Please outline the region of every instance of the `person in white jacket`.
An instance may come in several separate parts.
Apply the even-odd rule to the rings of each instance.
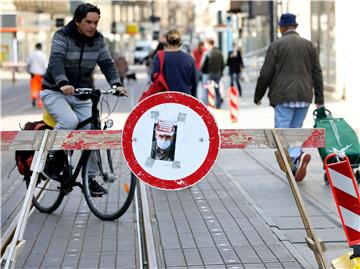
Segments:
[[[46,55],[42,50],[42,44],[38,42],[35,46],[35,50],[31,52],[28,58],[27,63],[27,68],[28,74],[29,72],[31,76],[30,85],[30,92],[32,100],[32,105],[34,106],[36,105],[36,101],[41,102],[39,95],[40,90],[42,89],[41,84],[42,77],[44,74],[48,65],[48,59]]]

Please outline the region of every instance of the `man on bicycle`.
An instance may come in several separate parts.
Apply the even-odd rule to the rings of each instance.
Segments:
[[[51,53],[47,70],[43,77],[42,85],[44,90],[40,93],[44,106],[49,113],[57,122],[55,129],[60,129],[71,130],[76,129],[78,123],[90,117],[92,113],[92,105],[91,100],[81,100],[77,97],[73,95],[76,88],[94,88],[93,72],[97,63],[111,87],[116,88],[117,94],[121,96],[126,95],[127,91],[122,85],[115,65],[112,59],[103,37],[97,30],[98,23],[100,18],[100,11],[98,7],[88,3],[86,4],[80,4],[76,9],[74,15],[73,20],[54,34],[51,47]],[[100,196],[108,191],[95,181],[91,181],[89,185],[91,194]],[[46,177],[51,171],[50,165],[46,165],[44,172]],[[90,129],[90,124],[84,127],[84,129]],[[50,153],[48,162],[52,162]]]

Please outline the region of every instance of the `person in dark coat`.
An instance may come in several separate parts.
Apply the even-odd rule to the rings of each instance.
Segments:
[[[238,48],[236,43],[235,42],[231,45],[233,45],[233,50],[229,52],[227,60],[227,66],[229,66],[230,84],[231,87],[235,86],[234,85],[234,80],[235,80],[237,87],[240,98],[242,95],[242,91],[239,79],[240,79],[240,77],[241,69],[245,67],[244,66],[242,57],[241,52]]]
[[[267,51],[264,63],[261,69],[259,77],[257,81],[254,97],[254,103],[261,106],[261,100],[267,91],[270,104],[275,110],[275,128],[301,128],[313,99],[317,107],[323,106],[324,102],[324,89],[322,72],[317,47],[310,41],[303,38],[296,32],[297,24],[295,15],[290,13],[286,13],[281,16],[279,24],[282,37],[271,44]],[[311,155],[302,151],[302,147],[288,148],[289,155],[292,161],[292,170],[296,181],[302,181],[306,174],[306,169],[311,159]]]

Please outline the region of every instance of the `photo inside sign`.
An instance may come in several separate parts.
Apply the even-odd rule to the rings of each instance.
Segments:
[[[204,162],[209,150],[209,132],[201,116],[187,106],[176,103],[163,103],[153,107],[140,116],[134,128],[132,140],[132,146],[135,157],[140,166],[148,173],[157,178],[165,180],[175,180],[184,178],[195,172]]]

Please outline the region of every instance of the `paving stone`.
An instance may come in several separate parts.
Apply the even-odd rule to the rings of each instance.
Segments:
[[[234,250],[230,247],[220,247],[219,249],[218,247],[221,256],[222,256],[223,259],[225,264],[227,265],[236,264],[240,263],[240,260]]]
[[[164,255],[166,267],[182,266],[186,266],[185,258],[181,249],[171,249],[167,250],[164,250]]]
[[[226,235],[230,242],[232,246],[250,246],[251,244],[251,243],[245,236],[243,232],[239,231],[240,232],[226,232]]]
[[[184,220],[175,220],[175,224],[177,232],[177,233],[181,234],[186,233],[191,233],[191,230],[189,225],[187,221],[186,220],[182,221]]]
[[[187,248],[189,249],[184,249],[184,254],[186,262],[188,266],[203,265],[203,261],[202,260],[199,252],[197,248]]]
[[[280,262],[292,262],[296,260],[294,258],[283,245],[275,245],[271,247],[271,250]]]
[[[229,232],[237,231],[239,230],[239,226],[238,225],[233,218],[229,218],[225,219],[220,219],[220,223],[224,231]]]
[[[113,236],[103,236],[102,241],[102,246],[101,251],[104,252],[112,252],[116,250],[117,244],[117,243]]]
[[[187,222],[187,221],[184,211],[180,210],[176,210],[178,211],[174,211],[172,212],[173,220],[176,222]]]
[[[278,262],[278,261],[274,254],[270,251],[269,247],[265,246],[256,246],[254,248],[261,260],[265,263],[273,263]]]
[[[68,269],[77,268],[78,263],[80,258],[80,253],[66,253],[66,254],[63,259],[63,263],[62,263],[61,267],[65,269],[65,268]]]
[[[185,253],[185,249],[191,249],[196,248],[196,244],[192,234],[188,233],[189,234],[183,233],[178,235],[180,236],[179,237],[181,246],[184,250]]]
[[[204,262],[205,266],[214,265],[223,265],[224,263],[219,252],[217,248],[199,248],[199,250],[201,257]]]
[[[172,233],[168,233],[160,232],[161,242],[161,244],[164,250],[167,249],[179,249],[180,247],[180,242],[178,236],[176,232]]]
[[[198,219],[194,220],[189,220],[189,225],[191,229],[192,232],[195,233],[199,232],[201,233],[207,231],[207,226],[204,220],[202,219]]]
[[[265,263],[265,267],[268,269],[276,269],[285,268],[279,263]]]
[[[244,268],[242,264],[234,264],[230,265],[226,265],[228,266],[225,268],[230,269],[243,269]]]
[[[256,231],[248,230],[244,233],[246,238],[247,238],[251,245],[256,246],[261,246],[265,245],[265,242],[264,242]]]
[[[99,263],[100,253],[98,252],[89,253],[87,252],[82,252],[80,257],[79,264],[79,268],[99,268]]]
[[[281,264],[285,267],[283,268],[290,269],[300,269],[305,267],[302,267],[299,263],[295,262],[285,262]]]
[[[102,252],[100,255],[100,259],[99,268],[104,268],[109,269],[116,268],[116,259],[117,253],[115,252]]]
[[[253,248],[248,246],[243,246],[245,247],[234,247],[235,250],[242,263],[247,264],[258,264],[262,263],[260,259]]]
[[[169,220],[165,221],[158,221],[158,224],[160,232],[167,233],[176,233],[176,228],[173,220]]]
[[[198,232],[193,234],[196,244],[199,248],[207,248],[205,247],[211,248],[215,248],[215,245],[211,235],[208,233],[200,233]]]
[[[101,250],[102,241],[102,237],[85,237],[85,241],[84,242],[82,251],[86,253],[99,253]]]
[[[265,269],[266,267],[262,264],[244,264],[244,269]]]
[[[117,261],[116,268],[120,268],[129,269],[137,268],[136,265],[136,253],[134,250],[120,249],[117,254]]]

